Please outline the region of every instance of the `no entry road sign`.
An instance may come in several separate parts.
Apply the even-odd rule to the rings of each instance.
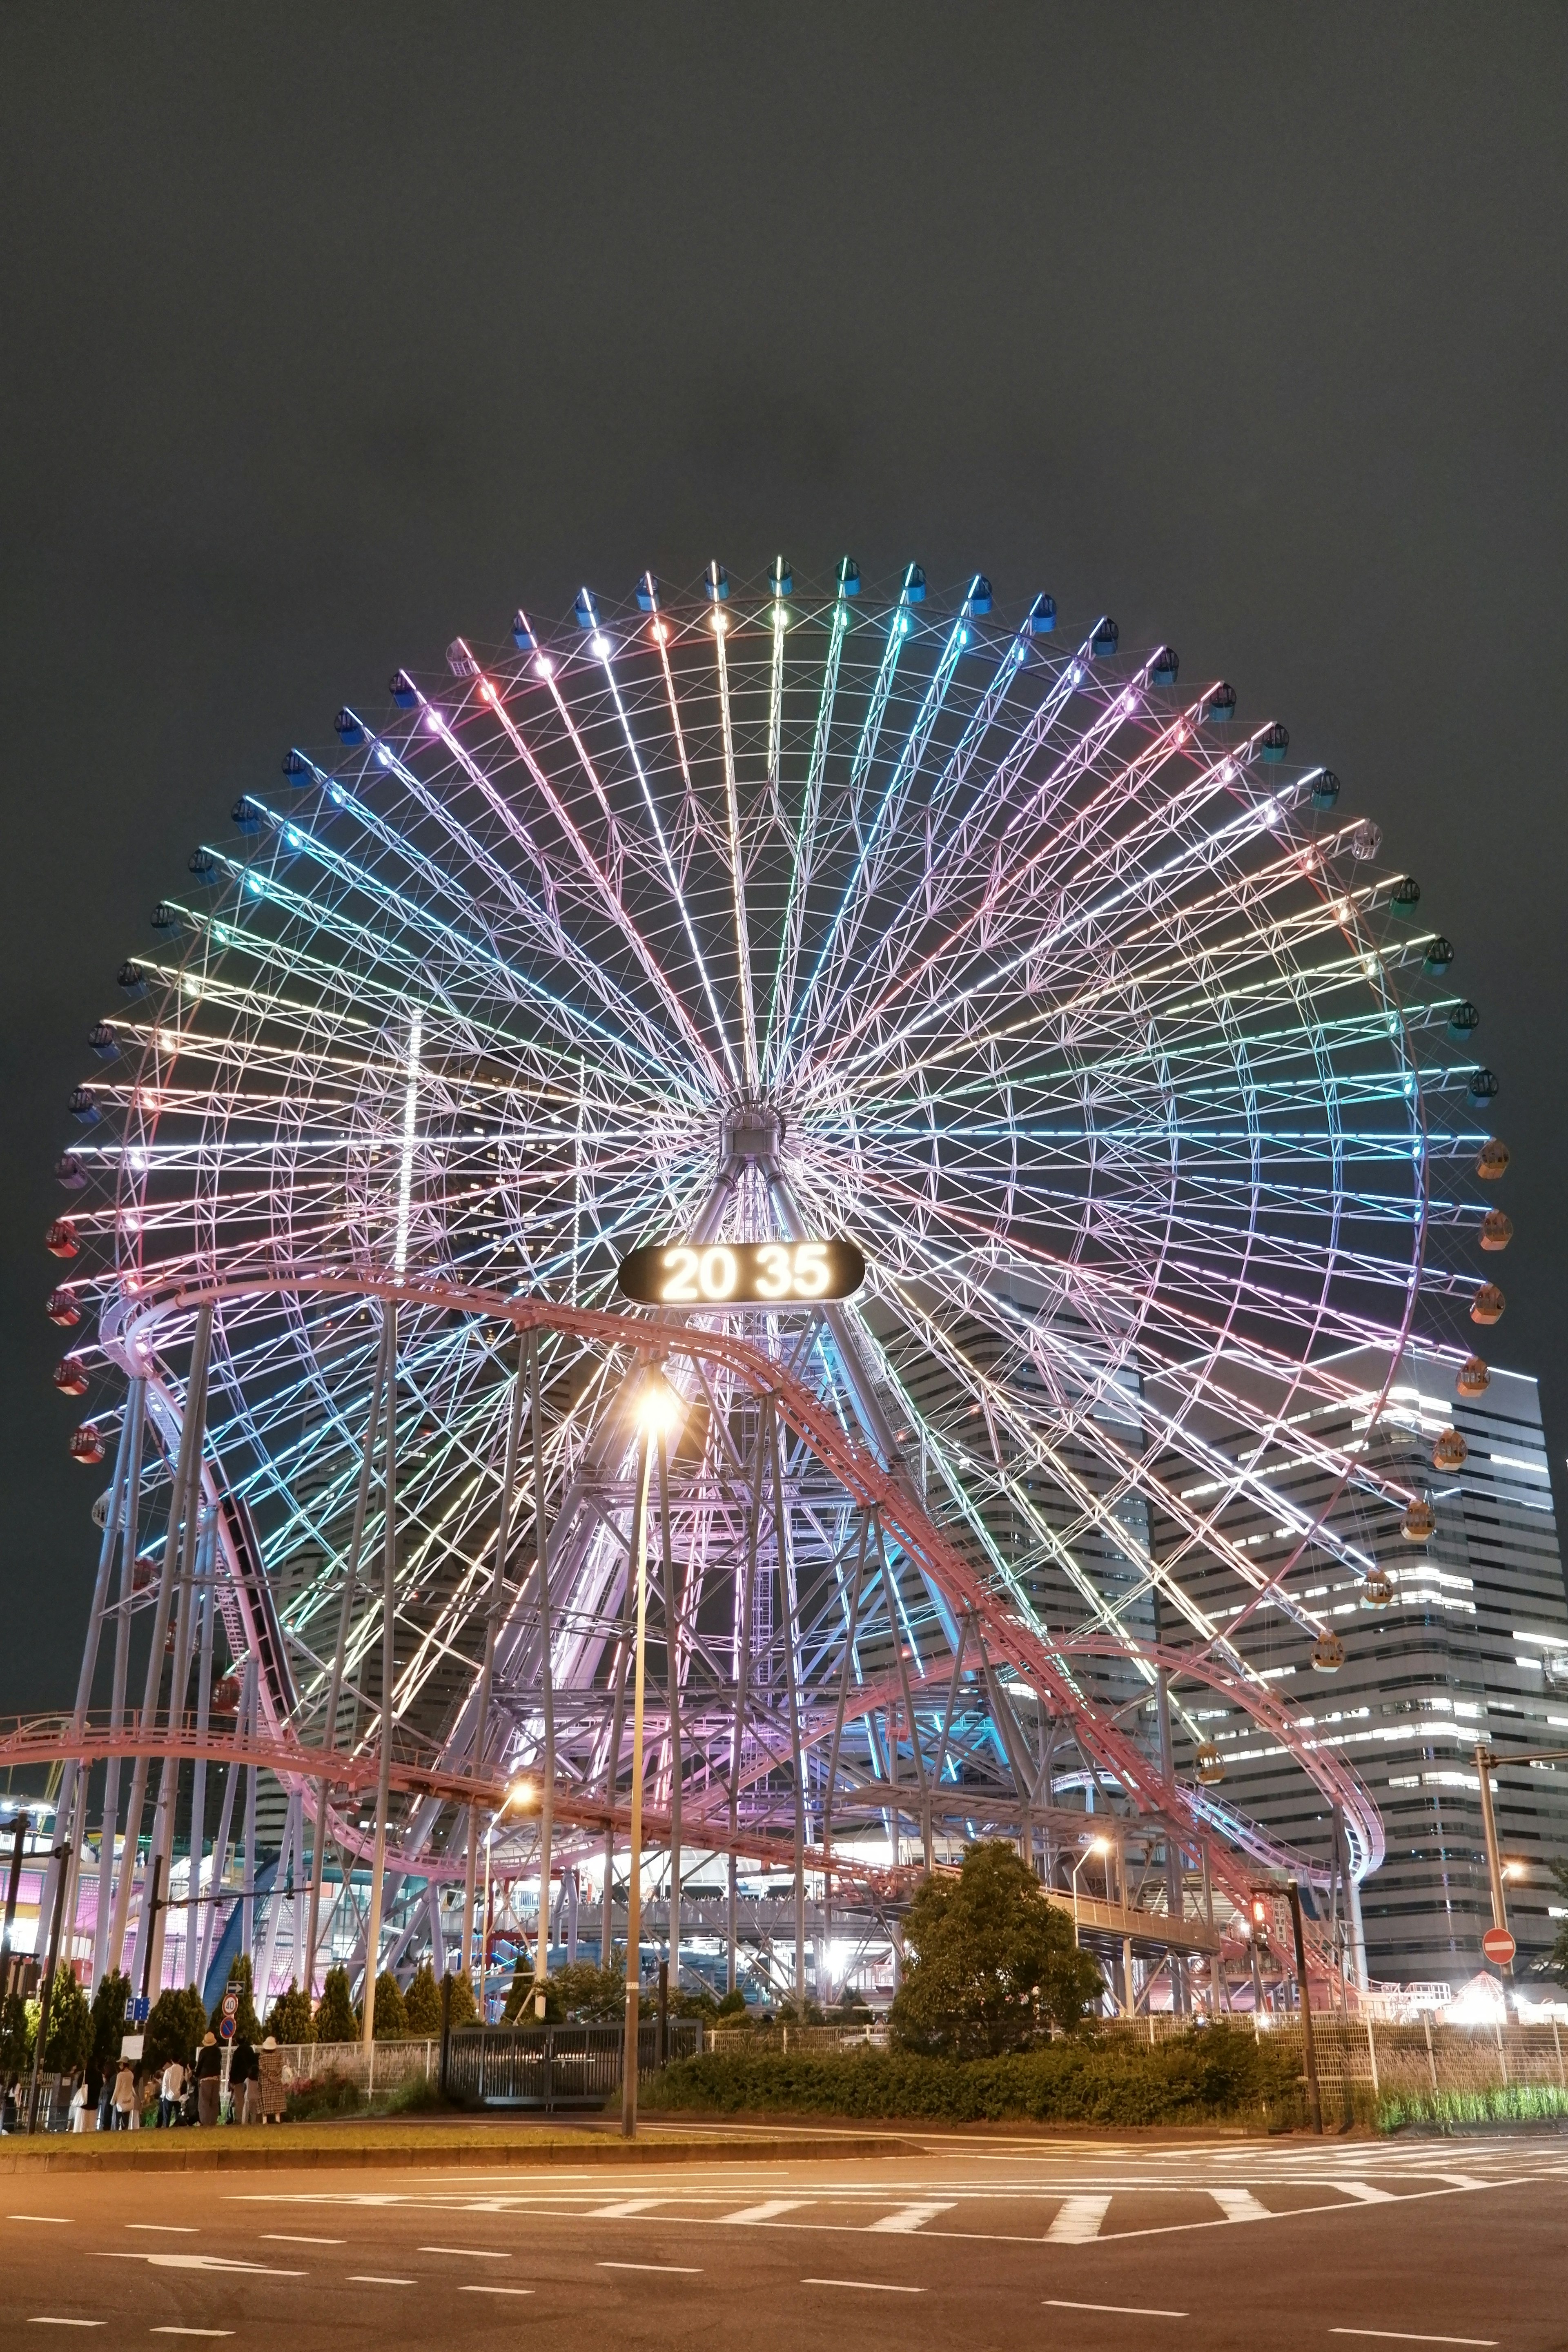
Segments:
[[[1507,1928],[1493,1926],[1483,1936],[1483,1951],[1488,1960],[1500,1966],[1506,1966],[1513,1960],[1516,1951],[1516,1940]]]

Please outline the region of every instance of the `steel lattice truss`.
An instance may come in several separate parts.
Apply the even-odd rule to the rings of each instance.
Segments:
[[[1075,646],[994,619],[984,582],[940,611],[917,570],[875,606],[848,565],[827,593],[795,593],[786,578],[608,608],[584,590],[574,618],[480,655],[458,639],[441,676],[396,675],[390,704],[340,713],[335,749],[289,752],[280,789],[247,791],[133,968],[72,1165],[79,1301],[101,1306],[100,1349],[147,1382],[151,1422],[173,1459],[195,1296],[216,1289],[205,1478],[216,1501],[231,1644],[255,1646],[258,1559],[282,1632],[260,1700],[269,1727],[352,1748],[381,1738],[380,1601],[368,1569],[350,1601],[338,1721],[324,1721],[385,1297],[399,1295],[396,1741],[452,1769],[537,1759],[549,1673],[557,1786],[612,1804],[629,1770],[627,1562],[639,1456],[630,1399],[656,1357],[682,1403],[650,1501],[649,1806],[668,1815],[677,1780],[689,1844],[1026,1831],[1085,1800],[1169,1818],[1237,1879],[1236,1852],[1280,1853],[1207,1790],[1165,1780],[1138,1711],[1161,1660],[1239,1700],[1344,1812],[1359,1869],[1382,1856],[1378,1812],[1359,1780],[1245,1662],[1237,1629],[1264,1604],[1314,1625],[1290,1574],[1307,1557],[1369,1568],[1371,1528],[1410,1497],[1313,1428],[1350,1402],[1369,1424],[1410,1335],[1459,1360],[1481,1198],[1470,1181],[1484,1095],[1436,941],[1322,770],[1292,759],[1282,727],[1237,725],[1228,688],[1177,688],[1174,655],[1125,656],[1104,621]],[[859,1243],[871,1271],[850,1308],[614,1317],[616,1260],[637,1243],[837,1234]],[[547,1308],[536,1339],[551,1634],[542,1640],[529,1404],[501,1502],[520,1345],[508,1306]],[[453,1868],[462,1813],[409,1798],[396,1832],[397,1867]],[[1264,1554],[1227,1533],[1243,1506],[1277,1530]],[[495,1669],[479,1758],[479,1674],[492,1622]],[[143,1549],[168,1475],[142,1472]],[[379,1559],[379,1485],[371,1481],[363,1557]],[[1212,1612],[1215,1562],[1229,1571],[1236,1614]]]

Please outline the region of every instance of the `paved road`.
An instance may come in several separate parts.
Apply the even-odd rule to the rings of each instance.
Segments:
[[[795,2163],[736,2160],[675,2169],[164,2175],[141,2185],[70,2174],[0,2184],[0,2341],[5,2347],[72,2340],[174,2346],[173,2339],[350,2352],[358,2345],[458,2347],[539,2338],[554,2352],[621,2344],[842,2352],[847,2328],[875,2342],[985,2352],[1018,2346],[1205,2352],[1359,2352],[1418,2344],[1542,2352],[1568,2344],[1568,2141],[1552,2137],[1310,2147],[1299,2142],[1153,2147],[996,2138],[931,2142],[911,2135],[904,2156]]]

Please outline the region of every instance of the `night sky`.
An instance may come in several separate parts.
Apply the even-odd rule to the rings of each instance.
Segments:
[[[1564,1213],[1563,414],[1568,15],[1560,6],[1279,8],[942,6],[76,8],[11,4],[0,20],[0,478],[4,499],[4,1122],[0,1133],[0,1712],[69,1702],[95,1550],[87,1508],[101,1485],[66,1455],[74,1409],[53,1391],[44,1226],[67,1205],[52,1179],[89,1024],[118,1002],[113,976],[195,844],[295,739],[320,743],[342,700],[379,702],[395,663],[436,664],[456,632],[494,642],[520,598],[541,615],[568,613],[580,581],[622,597],[642,566],[689,583],[712,555],[743,577],[782,551],[813,578],[851,551],[872,585],[913,557],[941,590],[983,568],[1005,615],[1048,589],[1068,630],[1110,611],[1126,646],[1171,641],[1187,675],[1230,677],[1247,722],[1284,719],[1297,751],[1331,765],[1459,950],[1453,980],[1479,1004],[1517,1230],[1492,1360],[1539,1375],[1559,1480],[1568,1440],[1568,1216]]]

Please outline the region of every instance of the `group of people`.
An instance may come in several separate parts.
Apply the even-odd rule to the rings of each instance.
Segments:
[[[182,2125],[214,2126],[219,2123],[223,2085],[223,2048],[216,2033],[206,2032],[191,2067],[174,2058],[165,2065],[158,2081],[157,2122],[163,2128]],[[258,2051],[245,2035],[237,2035],[231,2042],[228,2078],[232,2120],[237,2124],[274,2123],[281,2120],[288,2102],[283,2053],[273,2036],[268,2035]],[[142,2121],[142,2084],[141,2070],[131,2057],[122,2055],[100,2112],[100,2128],[137,2129]],[[74,2130],[86,2130],[87,2087],[85,2082],[71,2100]]]

